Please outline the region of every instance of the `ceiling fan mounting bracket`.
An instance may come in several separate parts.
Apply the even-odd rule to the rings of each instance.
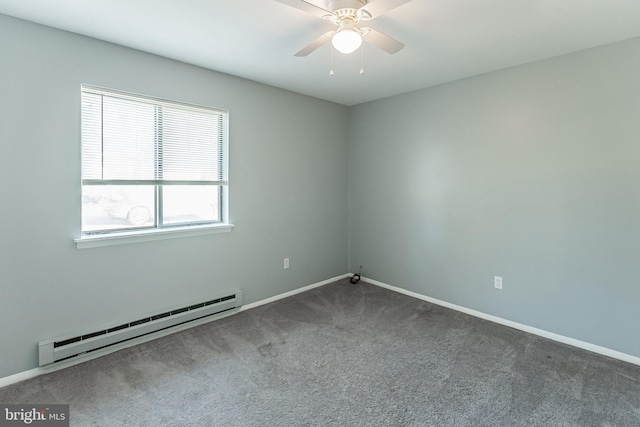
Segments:
[[[328,10],[334,13],[342,9],[353,9],[357,11],[359,9],[366,5],[367,2],[364,0],[328,0]]]

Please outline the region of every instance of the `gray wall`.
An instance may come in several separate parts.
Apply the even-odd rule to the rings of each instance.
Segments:
[[[350,271],[362,265],[364,275],[385,283],[493,315],[640,357],[640,39],[632,40],[480,76],[350,108]],[[504,276],[504,290],[493,289],[493,275]]]
[[[315,99],[0,15],[0,294],[0,378],[37,366],[37,342],[57,335],[90,330],[153,311],[241,287],[248,303],[347,273],[347,108]],[[71,242],[80,232],[80,83],[96,85],[230,110],[230,219],[236,226],[231,233],[80,250]],[[291,258],[291,269],[283,271],[283,257]]]

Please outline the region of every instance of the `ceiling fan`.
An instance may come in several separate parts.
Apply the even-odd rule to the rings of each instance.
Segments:
[[[335,49],[342,53],[347,54],[354,52],[360,47],[363,41],[375,46],[391,54],[396,53],[404,47],[403,43],[372,28],[359,26],[362,21],[369,21],[412,0],[323,0],[328,4],[326,9],[304,0],[275,0],[277,1],[332,22],[337,28],[322,35],[300,50],[294,56],[302,57],[306,56],[330,40]]]

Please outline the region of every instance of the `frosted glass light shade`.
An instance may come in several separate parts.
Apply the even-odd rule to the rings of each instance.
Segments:
[[[336,50],[344,54],[348,54],[352,53],[360,47],[362,43],[362,38],[360,34],[354,30],[350,29],[343,29],[332,37],[332,44]]]

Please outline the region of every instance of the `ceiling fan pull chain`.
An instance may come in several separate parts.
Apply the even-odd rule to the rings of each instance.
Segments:
[[[364,44],[360,46],[361,54],[361,64],[360,75],[364,75],[365,73],[364,66],[363,66],[364,48]]]
[[[329,76],[334,76],[333,63],[333,46],[330,45],[330,69]]]

